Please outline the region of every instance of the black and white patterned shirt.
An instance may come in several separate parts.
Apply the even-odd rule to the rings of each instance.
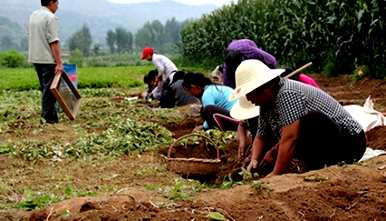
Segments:
[[[279,84],[279,89],[274,104],[269,106],[261,106],[260,113],[259,124],[257,134],[265,136],[264,135],[273,133],[273,135],[277,141],[280,139],[281,129],[286,126],[291,124],[302,117],[312,112],[316,112],[321,113],[329,117],[339,125],[343,129],[347,131],[352,135],[360,133],[362,130],[361,126],[352,117],[337,101],[325,92],[319,89],[296,81],[285,79],[280,79]]]

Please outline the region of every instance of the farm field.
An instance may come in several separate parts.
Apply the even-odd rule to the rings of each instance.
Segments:
[[[94,69],[89,73],[100,73],[109,88],[93,86],[93,78],[87,78],[83,71],[79,70],[79,81],[89,82],[89,86],[81,86],[80,92],[83,97],[80,112],[76,120],[71,123],[62,112],[60,123],[51,125],[41,123],[39,102],[40,91],[19,89],[23,84],[10,86],[2,81],[0,95],[0,220],[217,220],[244,220],[383,220],[386,216],[386,156],[380,156],[361,163],[335,166],[302,174],[290,174],[257,180],[247,176],[241,181],[232,179],[229,173],[235,162],[237,145],[234,141],[234,134],[215,131],[207,136],[221,137],[221,157],[223,165],[219,174],[202,182],[180,176],[168,170],[166,155],[168,148],[175,139],[191,132],[194,127],[202,123],[196,109],[191,107],[168,109],[156,109],[156,102],[124,99],[138,95],[143,90],[142,77],[151,67],[141,68],[114,68],[118,77],[112,78],[106,77],[112,69]],[[363,79],[355,83],[346,75],[330,78],[315,73],[315,76],[322,88],[344,104],[362,104],[368,96],[372,96],[377,111],[386,112],[386,80]],[[379,127],[367,132],[368,147],[386,150],[386,127]],[[115,83],[129,73],[134,73],[121,84]],[[37,85],[37,78],[30,73],[29,82]],[[4,71],[0,70],[0,78]]]

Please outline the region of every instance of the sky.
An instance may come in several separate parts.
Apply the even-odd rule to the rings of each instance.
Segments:
[[[174,0],[174,1],[182,3],[191,5],[210,4],[221,6],[226,4],[230,4],[233,1],[237,2],[235,1],[237,0]],[[109,0],[110,2],[121,3],[133,3],[150,2],[156,2],[160,0]]]

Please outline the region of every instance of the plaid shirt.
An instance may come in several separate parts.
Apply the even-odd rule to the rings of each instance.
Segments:
[[[280,79],[279,86],[279,90],[277,94],[276,99],[273,105],[265,106],[261,106],[260,113],[259,124],[257,134],[264,136],[264,135],[269,134],[269,130],[273,132],[274,139],[280,140],[281,129],[286,126],[291,124],[311,112],[319,112],[329,117],[339,125],[341,129],[347,131],[353,135],[361,132],[362,128],[342,106],[333,98],[325,92],[316,88],[296,81],[285,79]]]

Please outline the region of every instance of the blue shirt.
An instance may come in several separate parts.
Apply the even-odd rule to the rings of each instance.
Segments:
[[[204,87],[204,91],[201,100],[203,108],[204,107],[208,105],[213,105],[218,106],[227,110],[230,111],[237,100],[230,101],[229,98],[232,93],[233,89],[227,86],[221,85],[216,85],[212,84],[214,85],[208,85]],[[206,122],[204,122],[204,128],[208,127]]]

